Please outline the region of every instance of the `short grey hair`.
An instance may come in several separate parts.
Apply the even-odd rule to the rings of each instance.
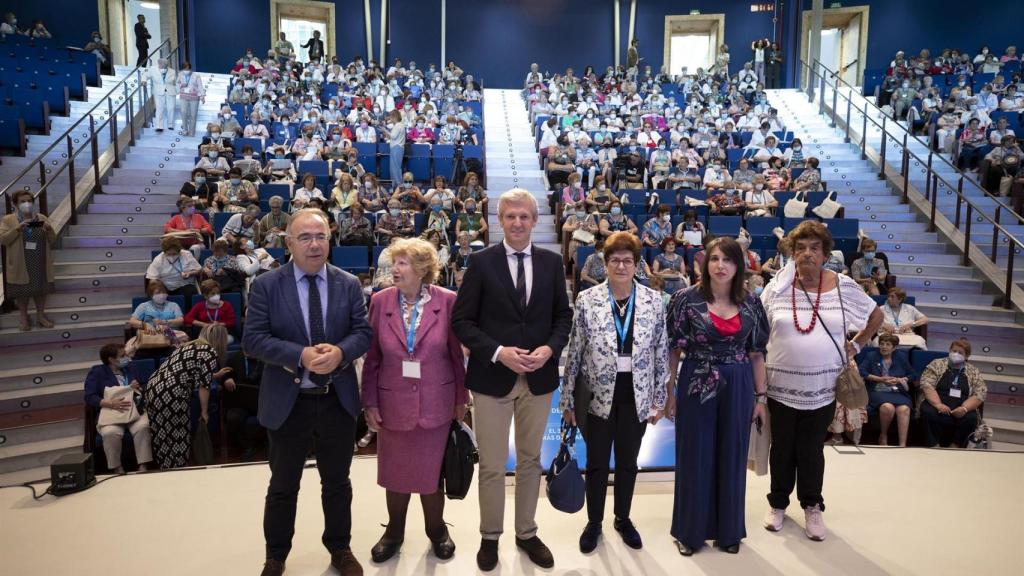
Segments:
[[[538,219],[539,213],[537,199],[532,193],[522,188],[513,188],[501,194],[498,204],[498,213],[500,218],[507,204],[526,205],[531,209],[534,219]]]
[[[305,217],[310,217],[318,219],[322,222],[329,237],[330,233],[330,222],[327,216],[322,210],[314,208],[304,208],[297,211],[292,214],[286,229],[286,235],[291,236],[292,227]]]
[[[276,195],[269,197],[268,204],[271,205],[271,206],[275,204],[275,203],[283,206],[284,202],[283,197]]]

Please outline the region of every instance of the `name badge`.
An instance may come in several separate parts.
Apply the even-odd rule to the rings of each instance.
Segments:
[[[421,379],[421,367],[419,361],[411,360],[404,360],[402,363],[402,375],[404,378]]]
[[[38,247],[37,246],[36,242],[25,242],[24,247],[24,249],[29,250],[34,250]]]
[[[632,372],[632,366],[631,355],[618,355],[616,364],[617,368],[617,372]]]
[[[949,390],[949,394],[951,398],[961,398],[962,393],[960,388],[950,388]]]

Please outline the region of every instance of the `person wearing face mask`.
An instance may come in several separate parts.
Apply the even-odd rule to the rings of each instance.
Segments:
[[[432,128],[426,123],[426,119],[422,116],[418,116],[415,120],[415,124],[413,126],[408,132],[407,137],[408,141],[419,144],[432,144],[434,140],[434,133]]]
[[[429,201],[426,220],[424,228],[424,239],[427,233],[436,232],[444,238],[443,244],[447,245],[448,241],[447,231],[450,227],[451,219],[449,213],[445,208],[440,198],[436,196]]]
[[[103,75],[114,75],[113,55],[110,46],[104,42],[102,35],[97,31],[93,31],[91,35],[91,39],[81,50],[95,54],[100,64],[100,73]]]
[[[403,120],[401,114],[396,111],[392,111],[388,116],[387,126],[388,130],[389,154],[390,161],[389,172],[391,180],[397,180],[398,175],[402,173],[402,167],[405,153],[406,139],[406,125]]]
[[[376,129],[370,125],[369,119],[365,115],[361,117],[360,116],[358,125],[355,131],[355,141],[361,143],[376,143],[378,140],[378,135]]]
[[[260,221],[260,229],[265,232],[264,236],[263,245],[266,248],[284,248],[284,234],[290,220],[290,215],[283,209],[284,201],[282,197],[274,195],[270,198],[268,202],[270,210]]]
[[[768,215],[777,208],[778,203],[770,191],[766,190],[764,176],[757,174],[752,177],[752,183],[750,189],[745,191],[743,197],[746,217],[762,217]]]
[[[666,204],[658,205],[654,216],[646,221],[643,226],[641,237],[644,246],[653,248],[660,247],[663,240],[672,236],[671,213],[670,207]]]
[[[874,240],[865,238],[862,242],[861,248],[862,252],[862,257],[855,260],[850,266],[850,277],[860,285],[868,294],[877,295],[881,293],[880,291],[885,289],[885,281],[887,270],[886,261],[878,257],[876,250],[878,245]]]
[[[623,231],[627,231],[637,235],[637,226],[630,217],[624,214],[621,202],[617,199],[613,199],[610,204],[609,213],[603,217],[600,222],[599,229],[600,235],[605,238],[616,232]]]
[[[231,168],[226,158],[220,155],[219,151],[214,148],[210,145],[212,147],[204,152],[195,166],[193,170],[203,170],[207,176],[207,182],[220,180]]]
[[[197,259],[207,240],[212,240],[213,229],[209,222],[197,211],[195,202],[190,196],[181,196],[176,204],[180,212],[164,223],[163,232],[166,238],[169,235],[177,237],[183,247],[188,248]]]
[[[799,138],[794,138],[790,146],[785,152],[783,156],[786,165],[790,170],[804,168],[807,158],[805,155],[801,139]]]
[[[791,188],[793,192],[814,191],[818,191],[821,187],[821,173],[819,167],[819,160],[815,157],[809,157],[806,162],[806,166],[803,171],[793,182]]]
[[[233,166],[239,169],[243,179],[258,185],[261,181],[259,176],[263,171],[263,165],[255,154],[251,145],[245,144],[242,150],[242,157],[234,161]]]
[[[429,189],[423,197],[423,201],[427,203],[431,202],[436,198],[440,200],[444,210],[450,214],[454,211],[455,194],[448,186],[444,176],[438,175],[433,178],[433,187]]]
[[[270,150],[268,160],[264,168],[264,175],[266,180],[273,183],[284,183],[291,184],[297,180],[297,174],[294,161],[286,156],[288,150],[283,146],[276,146]]]
[[[375,175],[371,173],[368,173],[363,175],[359,183],[358,198],[363,207],[367,212],[374,213],[378,213],[384,211],[390,197],[384,188],[380,186]]]
[[[248,180],[242,179],[242,171],[239,166],[230,168],[226,180],[222,180],[218,186],[218,192],[215,198],[215,204],[221,212],[239,213],[243,212],[249,207],[254,206],[258,209],[259,198],[254,184]]]
[[[469,197],[463,205],[463,210],[458,214],[455,226],[455,234],[457,239],[463,232],[469,234],[470,239],[473,244],[477,246],[487,246],[487,238],[488,224],[485,215],[477,210],[477,201]]]
[[[961,338],[950,343],[948,358],[941,358],[931,361],[921,375],[919,383],[921,392],[917,399],[917,410],[924,424],[926,446],[931,447],[937,446],[946,447],[953,445],[962,448],[966,447],[977,427],[980,417],[977,409],[984,403],[987,396],[987,386],[979,369],[968,361],[971,354],[971,343],[965,338]]]
[[[149,81],[156,108],[155,117],[156,132],[161,133],[165,129],[174,129],[175,121],[175,113],[177,98],[177,74],[169,65],[168,58],[158,58],[156,67],[149,67],[146,72],[145,81]],[[140,52],[140,59],[145,58]]]
[[[53,292],[54,270],[51,248],[56,243],[56,234],[48,218],[37,211],[32,193],[22,190],[13,193],[11,198],[14,211],[0,219],[0,241],[6,249],[5,271],[7,284],[6,298],[12,298],[17,302],[20,314],[19,330],[28,331],[33,326],[28,313],[29,299],[34,300],[36,311],[36,323],[42,328],[53,328],[53,322],[45,313],[47,294]]]
[[[93,419],[103,420],[101,413],[106,410],[116,413],[126,412],[137,399],[141,400],[142,387],[137,369],[126,354],[123,345],[111,343],[103,346],[99,352],[100,364],[93,366],[86,377],[84,386],[85,394],[85,403],[94,413]],[[124,434],[127,430],[131,435],[140,472],[146,471],[152,461],[151,432],[148,415],[142,412],[139,417],[127,424],[97,424],[97,430],[101,436],[108,469],[115,474],[125,473],[121,458]],[[108,387],[116,390],[127,388],[133,391],[106,398]],[[92,435],[90,431],[87,436],[91,446]]]
[[[326,201],[324,194],[316,185],[316,176],[309,172],[302,175],[302,186],[298,188],[293,192],[291,208],[293,213],[306,207],[310,200],[314,198],[318,198],[323,201]]]
[[[956,134],[961,124],[961,116],[957,114],[954,104],[947,103],[944,109],[944,113],[939,118],[937,122],[936,140],[941,151],[951,156],[956,142]]]
[[[184,326],[193,328],[193,332],[197,334],[203,328],[212,324],[221,324],[228,330],[228,345],[233,342],[234,338],[231,334],[236,325],[236,312],[230,302],[222,299],[220,286],[215,280],[204,280],[199,287],[203,299],[195,304],[184,317]]]
[[[270,139],[270,135],[268,129],[262,122],[263,116],[257,111],[253,111],[250,117],[250,122],[243,130],[243,137],[249,139],[257,139],[266,140]]]
[[[183,251],[181,242],[177,238],[166,237],[161,240],[161,251],[152,261],[146,271],[146,281],[159,280],[170,294],[190,296],[196,293],[195,279],[199,274],[202,268],[190,251]]]
[[[901,84],[892,95],[893,119],[900,121],[906,120],[907,114],[912,106],[913,100],[919,96],[918,92],[910,86],[910,80],[904,79]]]
[[[415,233],[414,221],[411,212],[402,209],[402,205],[398,199],[393,198],[387,204],[388,208],[387,212],[380,215],[377,220],[375,228],[378,244],[389,244],[392,238],[396,237],[411,238]]]
[[[199,74],[192,72],[191,64],[187,61],[181,65],[181,71],[177,76],[177,92],[181,101],[182,127],[182,135],[190,137],[194,136],[200,101],[205,105],[206,97],[206,91]]]

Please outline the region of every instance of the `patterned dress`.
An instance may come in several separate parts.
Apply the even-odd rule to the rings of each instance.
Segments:
[[[208,388],[218,365],[217,354],[211,346],[201,343],[193,343],[176,349],[151,377],[144,392],[151,425],[153,451],[156,462],[161,469],[184,467],[188,464],[191,445],[190,408],[192,393],[200,387]]]

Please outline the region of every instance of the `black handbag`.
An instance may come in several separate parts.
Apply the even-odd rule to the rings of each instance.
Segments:
[[[206,422],[199,418],[192,439],[192,451],[194,463],[199,466],[206,466],[212,464],[214,459],[214,452],[212,442]]]
[[[562,431],[562,439],[558,454],[554,458],[548,470],[547,477],[546,493],[550,502],[555,509],[568,513],[575,513],[582,509],[585,501],[585,481],[579,469],[575,456],[574,445],[577,427],[568,425],[563,419],[561,427]]]
[[[474,468],[479,459],[477,446],[473,438],[460,422],[453,421],[450,426],[442,465],[440,482],[447,497],[453,500],[460,500],[466,497],[470,489],[474,472]]]

